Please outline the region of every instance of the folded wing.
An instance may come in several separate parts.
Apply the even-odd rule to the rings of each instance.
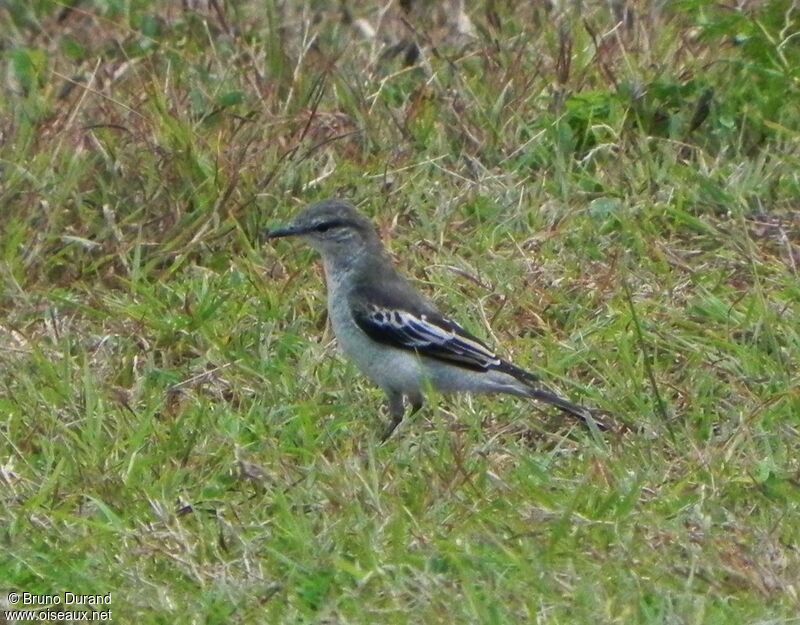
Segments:
[[[476,370],[485,370],[500,367],[504,363],[484,343],[453,321],[444,317],[425,301],[403,300],[399,296],[395,298],[385,291],[379,292],[363,286],[352,293],[349,301],[355,323],[371,338],[382,343],[403,349],[412,350],[422,355],[457,364]]]

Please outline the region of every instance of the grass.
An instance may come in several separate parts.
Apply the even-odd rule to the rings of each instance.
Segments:
[[[0,580],[7,591],[112,593],[113,621],[148,623],[795,623],[800,612],[800,432],[800,281],[800,142],[800,10],[788,2],[629,4],[584,3],[559,10],[531,3],[428,3],[351,3],[207,2],[28,2],[9,0],[0,7],[0,56],[5,96],[0,101],[0,498]],[[348,197],[375,219],[402,269],[475,332],[576,399],[612,414],[621,426],[598,441],[558,416],[510,398],[437,398],[387,445],[379,445],[381,395],[336,354],[325,318],[321,273],[310,251],[284,242],[264,247],[258,234],[310,202],[330,196]]]

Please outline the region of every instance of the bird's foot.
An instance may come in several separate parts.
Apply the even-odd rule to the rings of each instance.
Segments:
[[[392,435],[403,420],[403,415],[398,416],[393,416],[382,434],[380,439],[381,443],[386,442]]]

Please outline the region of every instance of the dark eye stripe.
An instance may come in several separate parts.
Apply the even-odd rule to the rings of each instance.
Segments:
[[[323,233],[335,228],[351,225],[351,222],[344,220],[340,220],[334,219],[332,220],[323,222],[316,225],[313,229],[314,231]]]

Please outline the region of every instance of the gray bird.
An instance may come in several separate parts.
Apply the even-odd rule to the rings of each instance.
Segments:
[[[432,302],[418,292],[395,268],[372,223],[346,201],[328,200],[308,206],[287,226],[266,232],[267,238],[298,236],[321,254],[327,283],[329,317],[340,348],[364,374],[386,393],[390,422],[383,438],[388,438],[405,417],[404,398],[410,403],[412,415],[423,406],[423,391],[430,386],[440,392],[501,393],[541,400],[581,419],[593,430],[596,425],[590,411],[559,396],[541,384],[538,377],[497,356],[487,345],[440,312]]]

